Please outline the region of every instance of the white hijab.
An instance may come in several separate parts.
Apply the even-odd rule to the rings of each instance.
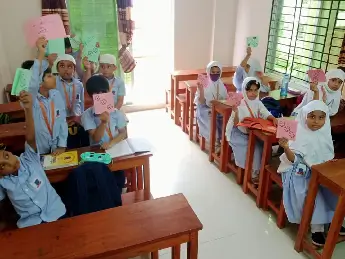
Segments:
[[[289,146],[292,151],[296,154],[300,155],[303,159],[306,164],[310,167],[314,165],[322,163],[334,159],[334,149],[331,132],[331,128],[328,107],[321,101],[317,100],[313,100],[301,109],[296,119],[298,123],[297,129],[296,140],[294,141],[289,141]],[[320,129],[316,131],[313,131],[309,129],[306,123],[307,118],[308,114],[316,110],[318,111],[322,111],[326,113],[326,118],[324,126]],[[279,172],[284,172],[292,166],[292,163],[289,161],[284,153],[280,158],[281,164],[278,169]]]
[[[336,78],[337,78],[343,81],[345,80],[345,73],[340,69],[332,69],[326,73],[326,83],[322,83],[318,85],[319,91],[319,100],[323,100],[323,94],[322,87],[324,87],[326,91],[327,96],[326,103],[329,109],[329,113],[331,117],[334,115],[338,112],[340,103],[342,96],[342,87],[341,87],[336,91],[331,90],[328,85],[329,80]],[[310,90],[308,90],[305,94],[305,95],[302,101],[294,110],[295,113],[299,113],[303,106],[307,105],[309,102],[313,100],[314,96],[314,92]]]
[[[246,78],[245,78],[242,84],[242,88],[243,98],[240,105],[238,107],[238,113],[239,121],[241,122],[244,118],[249,117],[251,117],[251,114],[247,106],[247,103],[252,112],[255,118],[257,118],[262,117],[266,119],[270,114],[259,99],[259,94],[255,100],[250,100],[247,95],[246,89],[245,89],[247,85],[250,81],[255,81],[260,84],[260,83],[256,77],[248,77]],[[228,140],[229,142],[230,140],[231,132],[234,125],[234,120],[235,114],[233,111],[232,113],[227,124],[226,131],[226,136]],[[247,129],[243,127],[239,126],[238,129],[244,133],[247,133]]]
[[[216,99],[220,100],[224,100],[227,99],[227,90],[221,79],[222,69],[222,67],[220,63],[216,61],[211,61],[207,66],[206,70],[208,78],[208,85],[204,90],[204,96],[206,100],[206,105],[210,107],[210,103],[211,101]],[[213,82],[210,78],[211,67],[219,67],[220,71],[220,75],[219,79],[215,82]],[[197,90],[195,98],[195,103],[198,104],[198,100],[200,95],[199,90]]]

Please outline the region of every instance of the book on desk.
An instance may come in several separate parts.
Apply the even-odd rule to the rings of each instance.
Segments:
[[[69,167],[75,166],[79,164],[79,160],[78,153],[77,151],[68,151],[70,152],[65,152],[59,155],[55,156],[51,155],[47,155],[41,156],[41,163],[45,171],[46,170],[53,170],[53,169]]]
[[[123,140],[117,144],[105,151],[113,158],[114,158],[131,155],[139,153],[147,152],[151,152],[152,151],[152,147],[150,143],[144,139],[136,138],[130,138]]]

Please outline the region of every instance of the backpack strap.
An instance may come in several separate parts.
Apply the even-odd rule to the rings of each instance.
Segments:
[[[246,100],[244,100],[245,103],[250,113],[252,118],[256,118],[255,117],[253,113]]]

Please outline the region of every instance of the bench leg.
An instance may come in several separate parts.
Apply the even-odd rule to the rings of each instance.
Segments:
[[[277,224],[278,228],[282,229],[285,228],[286,222],[286,218],[285,209],[283,203],[283,199],[282,197],[280,207],[277,220]]]
[[[159,259],[159,252],[157,251],[153,252],[151,252],[151,259]]]
[[[180,259],[181,255],[181,249],[180,245],[178,245],[173,247],[172,248],[172,259]]]
[[[194,232],[190,234],[190,240],[187,244],[187,259],[197,259],[198,257],[198,232]]]

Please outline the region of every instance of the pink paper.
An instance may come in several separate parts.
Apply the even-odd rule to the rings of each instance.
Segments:
[[[294,140],[296,139],[297,125],[298,124],[297,121],[283,118],[279,118],[278,120],[277,133],[276,137],[279,138],[285,138],[289,140]]]
[[[199,74],[198,77],[198,79],[197,79],[200,84],[205,88],[208,86],[208,80],[207,76],[203,74]]]
[[[241,100],[243,99],[243,95],[242,93],[230,92],[228,93],[228,97],[227,101],[229,105],[237,107],[238,106],[241,104]]]
[[[34,19],[29,21],[25,24],[25,29],[24,27],[26,37],[30,46],[35,46],[36,41],[40,37],[44,37],[48,40],[50,40],[60,38],[65,38],[66,34],[61,17],[57,14],[51,14],[53,15],[48,15],[37,18]]]
[[[95,114],[100,114],[106,111],[109,113],[110,113],[115,110],[114,103],[114,99],[112,91],[107,93],[101,94],[97,94],[93,95],[94,106],[95,110]]]
[[[323,70],[321,69],[312,69],[307,72],[311,82],[326,82],[326,76]]]

